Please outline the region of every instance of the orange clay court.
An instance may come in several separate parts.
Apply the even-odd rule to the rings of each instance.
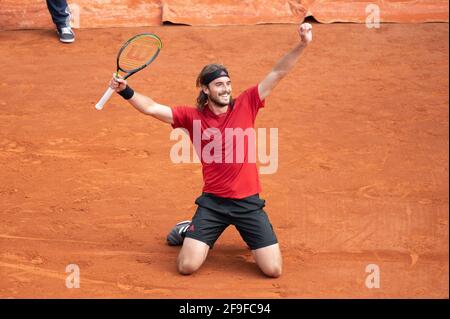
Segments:
[[[214,62],[225,63],[231,74],[234,96],[262,79],[284,53],[297,42],[296,24],[279,24],[236,26],[162,26],[91,29],[77,28],[75,44],[60,45],[52,28],[0,31],[0,58],[3,72],[0,89],[0,298],[448,298],[448,207],[448,128],[448,39],[449,23],[382,24],[380,29],[369,29],[363,24],[313,24],[314,39],[293,70],[271,94],[257,117],[256,128],[279,128],[279,160],[277,173],[260,176],[267,211],[278,237],[283,255],[283,275],[276,279],[266,278],[255,264],[250,251],[232,225],[220,237],[201,269],[191,276],[178,275],[175,261],[180,248],[167,246],[164,238],[176,222],[191,218],[196,208],[194,201],[202,191],[201,164],[173,164],[169,157],[171,147],[177,142],[169,140],[171,126],[138,113],[116,93],[101,112],[93,107],[104,92],[115,68],[115,54],[125,40],[140,32],[156,33],[165,45],[154,63],[128,80],[132,87],[166,105],[192,104],[196,97],[195,79],[203,65]],[[80,289],[66,288],[66,265],[75,264],[80,267]],[[379,265],[381,287],[370,289],[366,286],[367,265]]]

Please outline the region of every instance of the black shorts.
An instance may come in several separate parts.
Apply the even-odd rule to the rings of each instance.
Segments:
[[[248,246],[253,250],[275,244],[278,242],[272,226],[267,215],[263,209],[265,205],[265,201],[259,198],[258,194],[241,199],[222,198],[208,193],[204,193],[194,201],[198,206],[197,210],[192,220],[192,226],[186,231],[186,237],[193,238],[208,244],[211,248],[222,233],[230,224],[234,225]]]

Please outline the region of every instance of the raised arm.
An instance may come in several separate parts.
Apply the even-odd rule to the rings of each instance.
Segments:
[[[301,41],[282,58],[278,61],[270,73],[259,83],[258,88],[258,92],[261,100],[264,100],[270,93],[272,89],[276,87],[280,80],[286,76],[293,68],[298,60],[300,56],[303,51],[312,40],[312,25],[308,23],[304,23],[300,25],[298,30]]]
[[[135,91],[133,95],[130,99],[126,100],[134,107],[139,111],[147,115],[149,115],[159,120],[169,124],[173,124],[173,116],[171,108],[157,103],[152,99]],[[110,87],[114,89],[117,92],[123,91],[126,88],[127,82],[124,80],[113,76],[110,82]]]

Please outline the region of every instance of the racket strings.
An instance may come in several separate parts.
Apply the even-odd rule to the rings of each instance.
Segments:
[[[160,48],[160,42],[156,39],[152,37],[148,36],[144,36],[136,39],[130,42],[124,49],[121,53],[119,60],[119,64],[120,68],[126,71],[131,71],[139,68],[147,64],[158,52]]]

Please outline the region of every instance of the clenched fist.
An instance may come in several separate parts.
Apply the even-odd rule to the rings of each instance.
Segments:
[[[302,43],[306,45],[308,45],[312,40],[312,25],[309,23],[304,23],[300,25],[298,30],[301,40]]]
[[[117,92],[119,92],[125,89],[127,84],[127,81],[122,79],[122,78],[116,76],[118,75],[114,74],[109,84],[110,88],[114,89]]]

